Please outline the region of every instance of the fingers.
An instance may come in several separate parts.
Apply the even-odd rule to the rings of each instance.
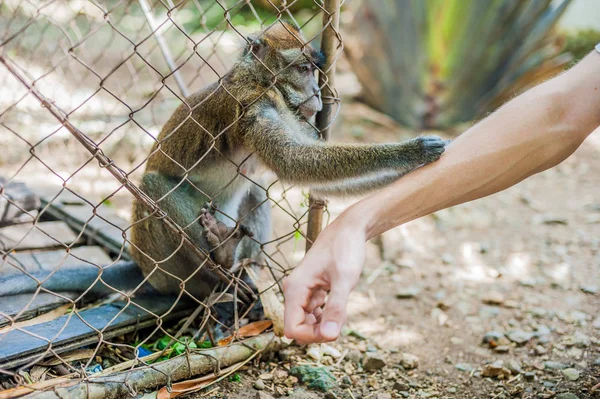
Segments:
[[[346,310],[351,287],[346,286],[334,285],[331,290],[325,308],[321,317],[321,321],[318,326],[318,335],[320,335],[323,341],[332,341],[337,339],[340,333],[342,325],[346,322]]]
[[[304,281],[293,273],[284,280],[285,313],[284,316],[284,333],[286,337],[300,341],[310,341],[316,336],[315,323],[306,323],[307,313],[305,309],[307,309],[312,296],[312,291]]]

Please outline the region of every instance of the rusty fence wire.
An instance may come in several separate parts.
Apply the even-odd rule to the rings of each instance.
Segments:
[[[239,362],[257,355],[269,343],[257,337],[252,346],[236,343],[240,328],[251,321],[259,299],[240,270],[224,268],[188,234],[188,226],[180,226],[161,205],[169,198],[153,199],[141,188],[142,176],[153,150],[161,152],[170,134],[159,143],[158,134],[175,109],[193,93],[216,82],[218,87],[248,41],[247,36],[286,21],[300,27],[307,43],[323,51],[327,60],[318,72],[323,107],[313,126],[325,140],[340,103],[334,87],[335,64],[342,51],[342,38],[338,29],[340,0],[169,0],[51,1],[1,0],[0,5],[0,233],[0,390],[0,397],[34,396],[42,391],[63,389],[74,397],[107,397],[108,382],[119,380],[118,394],[135,396],[150,388],[156,389],[199,374],[221,373]],[[308,191],[282,183],[268,171],[258,179],[242,176],[260,191],[272,214],[272,230],[267,241],[257,243],[275,286],[301,259],[321,228],[324,202],[312,200]],[[188,267],[200,270],[206,267],[221,282],[208,298],[198,298],[188,291],[185,278],[178,278],[181,292],[164,297],[149,289],[131,257],[132,202],[143,204],[148,217],[159,221],[179,243],[203,261]],[[207,203],[234,226],[244,223],[208,195]],[[233,308],[230,321],[218,315],[218,307]],[[151,274],[161,273],[164,259],[153,259],[155,269]],[[82,277],[84,288],[72,289],[74,280]],[[232,181],[223,181],[216,193],[226,190]],[[185,169],[181,182],[193,186]],[[230,159],[242,171],[240,159]]]

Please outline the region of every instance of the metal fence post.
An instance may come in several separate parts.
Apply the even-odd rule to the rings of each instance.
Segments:
[[[337,51],[341,43],[339,31],[339,12],[341,0],[325,0],[323,3],[323,31],[321,41],[321,50],[325,56],[325,63],[319,75],[319,84],[321,88],[321,95],[323,102],[323,109],[316,115],[316,126],[319,130],[323,140],[328,140],[334,107],[338,100],[334,87],[335,83],[335,63],[337,56]],[[309,210],[307,226],[307,232],[306,251],[308,251],[322,230],[323,216],[325,205],[325,201],[320,199],[316,199],[311,195],[309,199]]]

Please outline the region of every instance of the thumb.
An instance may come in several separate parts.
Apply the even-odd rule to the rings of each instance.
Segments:
[[[336,286],[331,289],[319,327],[320,334],[325,341],[332,341],[338,338],[342,326],[346,320],[346,309],[351,287],[340,287]]]

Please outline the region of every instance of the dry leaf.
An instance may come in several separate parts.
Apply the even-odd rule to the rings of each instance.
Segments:
[[[68,309],[72,307],[72,304],[65,304],[39,316],[23,321],[12,324],[2,328],[0,328],[0,334],[2,334],[17,328],[21,328],[24,327],[54,320],[66,314]]]
[[[61,355],[61,357],[56,357],[47,361],[38,363],[39,366],[54,366],[78,360],[83,360],[83,359],[87,360],[94,356],[96,350],[92,349],[80,349]]]
[[[33,382],[36,382],[43,381],[47,372],[49,371],[49,368],[35,365],[31,368],[30,373],[31,378]]]
[[[256,336],[260,334],[272,326],[273,322],[270,320],[264,320],[247,324],[239,329],[236,335],[238,339],[251,337]],[[233,341],[234,336],[233,335],[223,339],[218,342],[217,346],[225,346],[229,344]]]
[[[186,381],[173,384],[172,387],[171,392],[168,391],[166,386],[160,389],[157,394],[157,399],[168,399],[175,398],[186,393],[196,391],[205,387],[218,377],[214,375],[210,375],[191,380]]]
[[[74,385],[77,381],[68,377],[74,377],[78,374],[72,373],[67,376],[59,377],[24,386],[17,387],[4,390],[0,392],[0,399],[9,399],[19,397],[31,393],[47,389],[48,388],[57,386],[62,385]]]
[[[221,379],[232,373],[242,366],[246,362],[241,362],[222,370],[220,377],[214,374],[201,377],[172,384],[171,392],[169,392],[165,386],[158,391],[156,398],[159,399],[170,399],[175,398],[181,395],[199,390],[213,383],[217,378]]]

